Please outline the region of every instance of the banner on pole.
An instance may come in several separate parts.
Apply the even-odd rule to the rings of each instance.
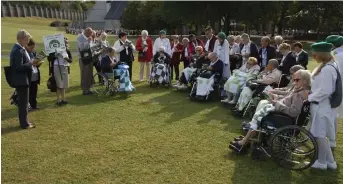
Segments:
[[[62,34],[55,34],[57,35],[52,35],[44,36],[43,38],[45,50],[47,54],[54,53],[55,51],[59,52],[61,51],[65,51],[66,49],[66,47],[64,39],[64,35]]]

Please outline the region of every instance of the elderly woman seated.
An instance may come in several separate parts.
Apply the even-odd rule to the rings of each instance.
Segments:
[[[156,53],[153,58],[152,66],[151,71],[151,75],[150,82],[152,82],[152,80],[155,80],[156,84],[161,84],[170,83],[170,76],[171,76],[169,68],[169,67],[166,66],[169,65],[171,61],[171,58],[169,54],[165,52],[165,48],[166,47],[162,46],[159,48],[159,52]]]
[[[259,127],[259,123],[263,117],[267,115],[271,112],[280,112],[288,115],[293,118],[295,118],[301,113],[301,109],[303,105],[303,102],[307,100],[307,97],[310,89],[311,83],[311,75],[309,71],[303,70],[298,70],[294,75],[293,82],[294,88],[285,96],[279,96],[269,93],[268,94],[269,97],[268,102],[262,105],[259,105],[250,123],[250,129],[246,136],[237,138],[232,142],[230,143],[229,148],[236,152],[240,152],[248,142],[249,138],[255,135],[256,131]],[[272,126],[276,128],[280,128],[280,127],[292,124],[294,122],[289,122],[289,124],[283,124],[279,122],[272,122],[273,124]]]
[[[189,65],[191,66],[186,68],[181,72],[181,76],[180,79],[174,86],[175,88],[180,89],[187,89],[187,85],[193,73],[203,68],[203,66],[206,67],[206,65],[209,65],[209,61],[205,58],[205,52],[204,54],[203,49],[201,46],[197,46],[195,49],[196,52],[194,56],[193,54],[194,61],[193,59],[194,62]]]
[[[259,73],[260,69],[260,67],[257,63],[257,59],[253,57],[248,58],[248,62],[239,69],[233,71],[233,73],[229,79],[225,82],[224,89],[226,93],[227,97],[227,99],[220,101],[224,103],[235,104],[237,103],[237,95],[236,95],[241,88],[247,81],[251,79],[255,79]],[[232,100],[230,99],[233,98]]]
[[[277,60],[276,59],[273,59],[269,60],[268,64],[264,71],[263,71],[258,75],[257,80],[253,80],[250,82],[260,84],[261,86],[259,89],[265,88],[266,86],[274,84],[279,82],[281,76],[281,72],[277,69],[279,65]],[[243,89],[240,95],[237,103],[238,103],[237,113],[240,113],[244,109],[251,99],[253,94],[253,91],[252,86],[245,86],[247,87],[243,87]]]
[[[286,87],[282,88],[277,88],[268,90],[268,92],[276,95],[287,95],[293,88],[293,82],[289,82],[289,83]],[[295,66],[291,67],[290,72],[290,79],[294,78],[293,74],[299,70],[305,70],[305,68],[303,66],[299,65],[293,65]]]
[[[108,49],[107,47],[107,54],[105,56],[104,55],[100,61],[100,66],[101,72],[108,76],[108,77],[112,76],[113,78],[113,70],[118,64],[118,63],[115,58],[115,51],[114,49],[109,47]]]
[[[166,47],[162,46],[159,48],[159,52],[156,53],[153,57],[153,62],[154,64],[158,63],[163,64],[170,64],[170,62],[171,58],[169,54],[165,52],[165,48]]]

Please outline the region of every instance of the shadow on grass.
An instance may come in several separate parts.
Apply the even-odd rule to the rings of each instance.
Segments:
[[[19,124],[16,126],[11,126],[3,128],[2,126],[1,130],[1,134],[4,135],[11,133],[16,132],[23,130],[19,125]]]
[[[254,183],[269,183],[288,184],[292,183],[292,175],[291,171],[281,168],[277,165],[272,163],[272,161],[267,158],[263,161],[252,160],[250,154],[244,156],[242,155],[236,155],[233,153],[229,153],[225,157],[227,159],[234,160],[235,164],[234,172],[231,180],[232,184],[236,184],[247,183],[245,184]],[[250,180],[249,178],[254,178],[254,180]]]

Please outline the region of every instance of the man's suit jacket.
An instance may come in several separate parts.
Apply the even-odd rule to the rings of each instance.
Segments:
[[[209,43],[208,50],[208,52],[213,52],[215,43],[217,39],[218,38],[214,35],[213,35]]]
[[[276,59],[276,51],[275,47],[269,45],[266,47],[267,51],[267,61],[266,66],[267,66],[270,59]],[[262,66],[262,48],[260,48],[258,55],[260,57],[256,58],[258,59],[258,64],[261,68]]]
[[[251,42],[250,45],[250,56],[248,57],[255,57],[257,60],[259,53],[258,52],[258,48],[257,48],[256,44],[255,44]],[[244,46],[244,44],[241,44],[240,46],[240,50],[241,52]]]
[[[30,62],[30,58],[26,55],[25,51],[26,50],[17,44],[15,44],[12,49],[11,53],[10,54],[10,64],[12,71],[11,81],[12,81],[14,87],[28,87],[31,82],[32,72],[32,65]]]
[[[307,69],[308,61],[308,54],[307,52],[303,50],[298,57],[296,63],[297,65],[301,65],[302,66],[306,69]]]
[[[284,74],[289,75],[290,73],[290,71],[289,71],[292,66],[296,65],[296,58],[292,52],[290,52],[281,63],[279,67],[279,70],[283,72],[281,73]]]

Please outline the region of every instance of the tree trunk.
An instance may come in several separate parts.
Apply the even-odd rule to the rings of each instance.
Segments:
[[[201,36],[202,29],[201,22],[199,21],[197,21],[196,26],[196,34],[197,36]]]
[[[279,18],[278,27],[278,34],[281,35],[282,35],[283,25],[283,23],[285,19],[287,8],[288,10],[287,3],[289,2],[283,2],[283,6],[282,4],[281,9],[282,10]]]

